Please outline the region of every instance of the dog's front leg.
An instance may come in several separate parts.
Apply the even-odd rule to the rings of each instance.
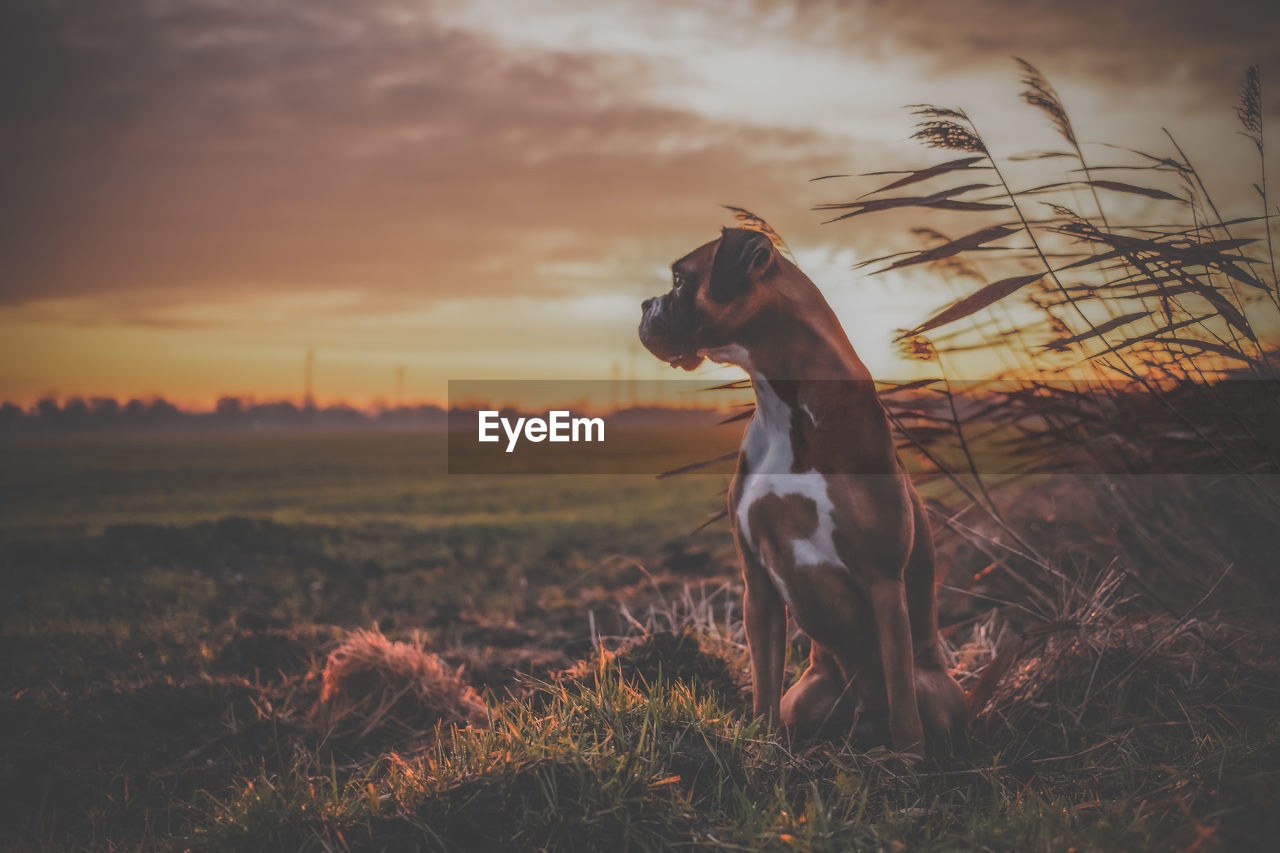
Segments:
[[[924,753],[923,729],[917,704],[912,639],[904,585],[901,580],[880,578],[871,584],[871,595],[889,708],[891,734],[894,748],[900,753]]]
[[[780,704],[784,674],[787,613],[785,604],[761,567],[748,565],[745,573],[744,621],[752,667],[753,710],[756,716],[764,716],[771,728],[780,720]]]

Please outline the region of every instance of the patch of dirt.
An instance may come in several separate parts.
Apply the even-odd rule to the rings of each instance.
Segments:
[[[232,637],[219,652],[212,664],[219,671],[238,674],[250,678],[258,677],[284,679],[306,673],[315,663],[316,656],[337,637],[337,630],[330,626],[313,626],[306,629],[282,630],[257,630],[241,632]]]
[[[75,832],[80,824],[109,827],[113,838],[135,838],[145,831],[149,813],[163,813],[177,801],[190,799],[198,789],[217,790],[235,776],[239,760],[252,755],[258,762],[273,751],[273,744],[296,728],[285,718],[277,717],[265,692],[240,678],[222,677],[183,681],[159,680],[117,689],[99,689],[73,699],[52,699],[24,694],[0,700],[0,772],[6,792],[0,799],[0,826],[42,831],[26,822],[35,813],[58,815],[57,833]]]

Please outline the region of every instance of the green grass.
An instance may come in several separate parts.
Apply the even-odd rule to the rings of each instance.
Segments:
[[[363,433],[132,435],[71,437],[5,437],[0,443],[0,511],[0,537],[24,539],[98,533],[113,525],[150,524],[186,525],[242,514],[291,525],[312,524],[353,530],[365,525],[400,525],[420,531],[446,530],[484,535],[493,529],[537,532],[547,540],[560,541],[590,523],[592,536],[620,537],[620,548],[651,540],[653,522],[677,523],[712,507],[705,491],[671,488],[646,473],[623,475],[448,475],[444,433]],[[685,449],[669,451],[677,461],[697,461],[708,448],[731,448],[736,438],[731,429],[698,431]],[[706,482],[721,482],[724,475],[705,475]]]
[[[1188,635],[1148,658],[1117,640],[1134,615],[1072,629],[1081,646],[1029,648],[1026,664],[1060,671],[997,696],[977,725],[971,759],[913,769],[841,744],[784,744],[749,717],[732,546],[724,525],[685,537],[716,505],[720,476],[660,482],[646,476],[448,476],[439,435],[346,434],[6,439],[0,449],[0,783],[0,846],[6,849],[271,850],[497,849],[1060,850],[1265,849],[1280,827],[1280,740],[1274,679],[1247,665],[1229,668]],[[328,736],[312,723],[320,662],[344,631],[376,624],[391,637],[425,631],[430,649],[485,691],[490,725],[365,742]],[[612,655],[598,656],[590,634],[639,634],[619,610],[624,603],[636,620],[699,629],[677,637],[653,631]],[[987,556],[943,541],[954,578],[983,569]],[[1125,672],[1137,660],[1141,676],[1099,696],[1085,681]],[[971,599],[943,601],[947,622],[982,614]],[[1043,534],[1045,542],[1074,535],[1065,518]],[[975,622],[952,640],[978,642]]]
[[[1184,849],[1218,828],[1195,818],[1195,811],[1231,803],[1232,796],[1275,797],[1274,766],[1280,755],[1280,732],[1272,722],[1254,743],[1204,728],[1175,751],[1148,752],[1139,747],[1107,750],[1105,763],[1094,754],[1020,767],[1004,765],[1000,754],[984,751],[973,767],[919,771],[837,746],[793,753],[746,720],[741,705],[693,682],[663,680],[632,686],[605,667],[594,681],[564,689],[545,688],[550,700],[535,712],[515,702],[494,707],[490,728],[462,733],[436,750],[408,760],[395,757],[375,761],[357,775],[306,776],[296,766],[283,774],[265,773],[248,780],[229,798],[218,801],[194,838],[200,849],[392,849],[409,843],[427,849],[659,849],[693,846],[727,849],[828,850],[1005,850],[1038,851]],[[1170,821],[1173,803],[1183,803],[1189,810]],[[1237,815],[1250,807],[1244,800],[1225,811]],[[1266,840],[1235,837],[1235,843]]]

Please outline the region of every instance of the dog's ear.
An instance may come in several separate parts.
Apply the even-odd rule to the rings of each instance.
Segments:
[[[746,229],[724,228],[713,261],[708,294],[717,302],[727,302],[746,290],[752,276],[761,275],[773,261],[773,246],[768,236],[758,231]]]

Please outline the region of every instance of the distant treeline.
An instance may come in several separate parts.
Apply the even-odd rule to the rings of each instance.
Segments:
[[[26,409],[9,402],[0,405],[0,431],[12,433],[78,432],[83,431],[161,431],[346,430],[380,428],[445,428],[449,412],[437,405],[402,406],[370,413],[346,405],[300,406],[290,401],[255,402],[234,397],[219,398],[213,411],[187,411],[161,397],[121,401],[108,397],[79,398],[73,397],[61,402],[49,397]]]
[[[110,397],[69,398],[62,402],[52,398],[43,399],[27,409],[8,401],[0,405],[0,433],[52,433],[154,431],[258,431],[404,429],[446,429],[452,420],[456,427],[475,423],[475,409],[448,409],[430,404],[389,408],[368,412],[343,404],[327,406],[301,406],[286,400],[259,402],[233,397],[219,398],[213,411],[187,411],[161,397],[120,401]],[[684,425],[712,423],[718,411],[705,409],[672,409],[654,406],[639,406],[615,411],[606,417],[612,423],[629,426]],[[514,411],[503,409],[504,416]]]

